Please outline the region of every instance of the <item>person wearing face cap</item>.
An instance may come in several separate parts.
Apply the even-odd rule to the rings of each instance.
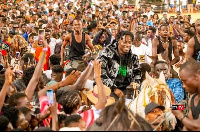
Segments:
[[[154,129],[157,127],[160,122],[162,122],[162,121],[164,118],[164,116],[162,116],[164,112],[165,108],[166,107],[157,104],[153,102],[149,103],[145,108],[145,120],[150,124],[151,124]],[[161,124],[156,130],[157,131],[161,131],[165,130],[164,125],[165,124]],[[156,121],[154,120],[159,119]],[[163,117],[160,117],[161,116]]]

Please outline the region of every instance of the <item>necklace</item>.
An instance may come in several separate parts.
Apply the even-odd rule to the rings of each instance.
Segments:
[[[161,43],[166,44],[169,42],[169,38],[166,42],[163,42],[160,38]]]

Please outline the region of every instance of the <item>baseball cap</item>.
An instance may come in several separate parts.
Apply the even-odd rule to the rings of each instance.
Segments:
[[[153,102],[149,103],[145,108],[145,115],[146,115],[150,112],[155,108],[160,108],[162,110],[166,109],[165,108],[165,107],[157,104]]]

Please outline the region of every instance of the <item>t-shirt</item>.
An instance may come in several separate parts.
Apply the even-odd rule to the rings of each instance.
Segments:
[[[54,38],[50,38],[50,40],[51,40],[49,44],[51,55],[55,54],[54,53],[54,51],[56,44],[56,39]]]
[[[92,105],[90,110],[88,110],[80,114],[80,115],[86,123],[86,128],[87,128],[92,124],[93,124],[94,121],[98,118],[99,118],[101,111],[102,110],[97,109]]]
[[[48,68],[48,62],[50,54],[50,48],[48,45],[48,50],[47,50],[45,59],[43,68],[45,69],[43,70],[47,70]],[[37,47],[35,53],[35,60],[38,61],[39,61],[40,57],[41,57],[43,49],[43,47]]]
[[[133,44],[131,48],[133,54],[136,54],[137,55],[139,59],[139,63],[141,64],[142,63],[150,63],[153,61],[147,56],[152,56],[152,52],[151,51],[146,45],[142,44],[138,47],[135,47]]]

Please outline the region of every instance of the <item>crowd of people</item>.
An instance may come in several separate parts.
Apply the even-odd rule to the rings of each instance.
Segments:
[[[200,18],[193,22],[190,15],[184,15],[179,13],[175,16],[169,16],[165,12],[161,17],[152,11],[149,5],[144,11],[130,7],[126,0],[119,4],[115,1],[107,0],[96,1],[88,0],[16,0],[2,2],[0,8],[0,113],[0,131],[93,131],[97,130],[108,131],[131,131],[135,130],[142,131],[180,131],[184,130],[195,131],[200,131],[200,84]],[[132,105],[138,100],[142,100],[144,109],[138,106],[136,111],[132,110]],[[166,114],[168,111],[174,116],[175,122],[171,117]],[[148,88],[152,89],[148,93],[144,93]],[[166,101],[170,103],[170,107],[168,109]],[[178,110],[180,106],[185,109]],[[146,96],[150,96],[147,102]],[[147,88],[145,84],[149,83]]]

